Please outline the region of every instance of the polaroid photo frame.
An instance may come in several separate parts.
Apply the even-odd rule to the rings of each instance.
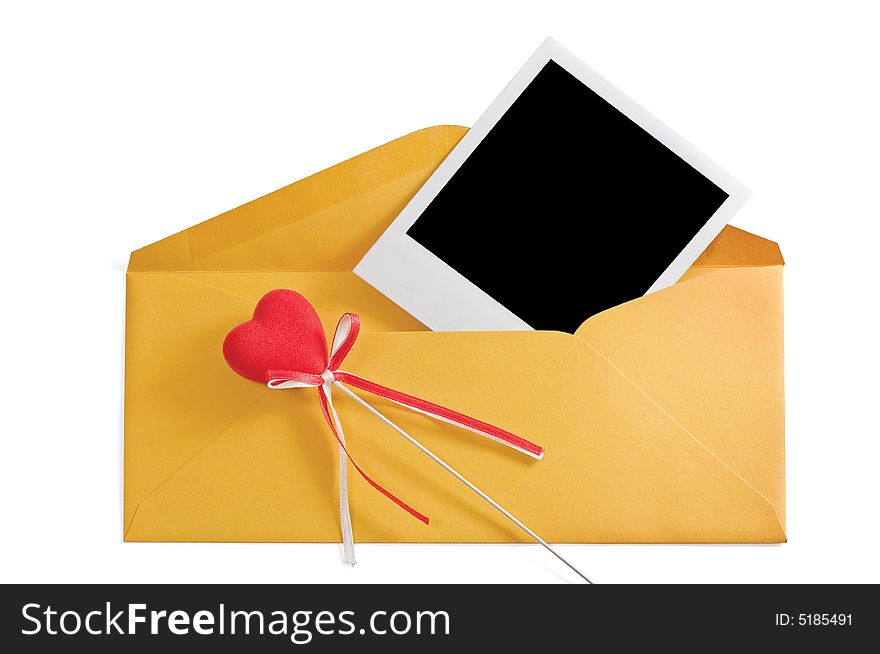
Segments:
[[[710,243],[750,195],[749,190],[551,38],[546,40],[421,188],[353,271],[434,331],[460,331],[552,329],[571,332],[592,313],[674,284]],[[658,149],[683,161],[688,173],[707,179],[707,192],[706,218],[701,218],[675,243],[668,243],[669,255],[648,272],[646,279],[633,279],[631,288],[621,289],[621,295],[605,297],[599,305],[582,309],[573,306],[573,313],[544,321],[542,316],[554,313],[548,306],[533,312],[514,308],[500,296],[497,285],[491,289],[460,270],[468,266],[454,265],[408,233],[426,212],[516,102],[551,62],[581,82],[588,90],[634,124],[638,134],[648,135],[658,142]],[[655,213],[647,199],[638,218],[642,226],[660,224],[676,213],[665,206]],[[456,243],[467,243],[468,231],[451,218],[462,211],[452,211],[440,223],[448,223]],[[523,275],[531,264],[528,257],[520,257],[515,273]],[[577,281],[597,289],[604,281],[596,278]],[[655,196],[666,196],[663,187],[648,185]],[[491,205],[482,204],[483,216],[494,213]],[[467,199],[459,200],[461,210],[467,212]],[[590,179],[585,179],[584,192],[588,197]],[[479,189],[470,189],[470,196],[480,195]],[[523,277],[519,281],[521,292],[529,292],[524,288]],[[589,221],[580,226],[590,230]],[[647,245],[642,252],[651,256]],[[476,214],[470,224],[481,219]],[[596,270],[584,273],[596,276]],[[633,222],[632,230],[641,229]],[[613,220],[629,220],[632,216]],[[547,216],[550,221],[559,217]]]

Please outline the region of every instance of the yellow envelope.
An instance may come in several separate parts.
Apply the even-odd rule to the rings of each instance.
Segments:
[[[550,542],[780,542],[785,540],[782,289],[782,258],[777,244],[728,226],[677,285],[592,316],[574,335],[551,332],[433,333],[350,271],[467,130],[445,125],[410,134],[133,253],[127,276],[124,535],[127,541],[244,541],[339,542],[337,446],[324,421],[314,389],[271,391],[232,372],[224,363],[220,346],[229,329],[248,318],[260,296],[274,288],[298,289],[314,304],[329,334],[343,311],[360,313],[364,330],[343,367],[371,380],[444,405],[518,434],[547,448],[543,461],[536,461],[473,434],[371,396],[366,398]],[[351,399],[337,393],[337,405],[353,456],[377,481],[431,518],[429,527],[412,518],[355,476],[349,475],[354,533],[360,542],[527,542],[528,537]]]

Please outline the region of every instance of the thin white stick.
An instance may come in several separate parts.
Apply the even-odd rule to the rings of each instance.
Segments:
[[[472,483],[402,429],[357,395],[337,381],[332,382],[338,387],[362,406],[384,422],[439,465],[506,517],[588,583],[593,583],[585,575],[556,551],[547,543],[519,520]]]

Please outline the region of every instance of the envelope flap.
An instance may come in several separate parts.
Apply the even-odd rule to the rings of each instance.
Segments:
[[[782,288],[782,266],[717,268],[676,285],[593,316],[575,333],[593,346],[662,409],[683,426],[725,464],[750,483],[774,505],[784,526],[785,514]]]
[[[132,253],[129,266],[130,272],[202,270],[277,270],[284,271],[331,270],[350,271],[467,131],[464,127],[438,126],[418,131],[376,148]]]
[[[732,226],[727,225],[692,265],[692,268],[706,268],[784,265],[784,261],[779,247],[777,243]]]

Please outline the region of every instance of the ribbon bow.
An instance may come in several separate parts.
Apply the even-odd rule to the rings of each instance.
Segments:
[[[329,354],[322,326],[314,309],[302,295],[282,289],[267,293],[256,306],[253,319],[234,328],[224,341],[224,354],[229,365],[238,373],[248,378],[265,382],[273,390],[316,388],[324,417],[339,446],[340,513],[344,559],[350,566],[355,564],[353,531],[350,517],[346,463],[350,462],[365,481],[396,504],[427,525],[428,518],[372,479],[354,460],[347,448],[342,426],[333,403],[332,387],[338,388],[380,419],[499,511],[583,578],[589,580],[530,529],[440,458],[344,385],[348,385],[392,401],[408,408],[491,439],[538,460],[543,459],[543,448],[510,432],[439,405],[378,384],[339,368],[355,343],[360,329],[360,318],[354,313],[345,313],[337,324]]]

